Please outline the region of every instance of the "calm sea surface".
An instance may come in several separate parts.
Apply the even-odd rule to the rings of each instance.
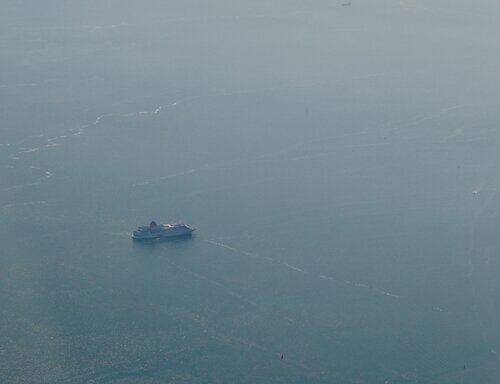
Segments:
[[[0,382],[5,383],[383,383],[497,383],[500,379],[500,126],[500,50],[499,5],[491,1],[353,1],[349,7],[340,1],[157,1],[51,2],[5,2],[0,18]],[[181,221],[198,228],[193,238],[143,244],[131,241],[131,230],[152,220],[163,222]]]

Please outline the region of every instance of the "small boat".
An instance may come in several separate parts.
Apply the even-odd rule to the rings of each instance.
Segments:
[[[133,233],[132,238],[135,240],[144,240],[166,238],[186,236],[190,236],[195,229],[188,226],[184,224],[158,224],[152,220],[149,226],[141,226],[136,229]]]

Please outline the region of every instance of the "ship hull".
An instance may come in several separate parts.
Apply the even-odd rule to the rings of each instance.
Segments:
[[[134,235],[132,236],[133,240],[138,241],[150,240],[159,239],[171,238],[184,237],[192,236],[192,231],[189,232],[176,234],[158,234],[152,235],[138,236]]]
[[[170,226],[172,225],[161,225],[163,226],[151,227],[144,227],[140,228],[133,233],[132,238],[137,241],[148,240],[160,239],[182,237],[191,236],[194,229],[184,225]]]

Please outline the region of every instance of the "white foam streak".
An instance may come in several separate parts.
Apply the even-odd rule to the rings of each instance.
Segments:
[[[292,265],[287,263],[284,263],[284,264],[286,267],[295,271],[303,274],[307,274],[307,272],[298,267]]]
[[[37,205],[43,205],[47,204],[47,201],[43,200],[39,201],[32,201],[21,203],[17,203],[7,204],[1,207],[2,210],[7,209],[18,207],[23,207]]]
[[[61,140],[66,139],[84,134],[88,128],[94,127],[100,125],[105,119],[112,118],[128,118],[135,117],[143,115],[156,115],[160,113],[163,109],[173,107],[177,105],[177,101],[169,104],[159,106],[152,110],[139,111],[120,114],[121,113],[108,113],[97,116],[93,122],[72,130],[65,134],[60,135],[47,139],[48,145],[45,147],[49,147],[57,145],[56,142]]]
[[[333,281],[340,284],[344,285],[348,285],[359,288],[369,290],[378,294],[385,296],[391,297],[400,300],[401,296],[396,294],[374,286],[364,283],[355,282],[348,280],[340,279],[330,276],[324,275],[320,275],[319,278],[321,279]]]
[[[43,175],[38,178],[34,181],[33,182],[24,184],[16,185],[0,189],[0,191],[7,191],[19,189],[23,189],[29,187],[38,186],[52,177],[53,177],[53,174],[49,171],[36,166],[30,166],[29,169],[32,169],[40,171]],[[13,166],[11,169],[15,169]]]
[[[52,148],[58,145],[60,141],[82,135],[86,132],[87,129],[100,125],[106,118],[127,118],[145,115],[158,115],[163,109],[176,106],[178,102],[174,102],[165,105],[161,105],[151,110],[140,111],[121,114],[113,113],[104,114],[97,116],[93,122],[70,130],[65,133],[46,139],[45,145],[28,148],[24,147],[20,148],[16,151],[9,154],[7,159],[14,160],[20,160],[21,156],[31,154]],[[44,181],[52,177],[52,173],[49,171],[45,171],[41,170],[45,175],[31,183],[13,186],[2,189],[4,191],[30,187],[39,185]],[[28,141],[45,136],[42,134],[40,135],[30,136],[17,142],[11,143],[0,143],[0,147],[18,147]],[[182,174],[188,174],[193,172],[196,170],[190,170]],[[38,167],[32,166],[31,169],[39,169]],[[177,175],[169,175],[167,177],[179,176]],[[48,79],[46,82],[50,81],[52,79]],[[150,182],[150,181],[143,183],[146,184]]]
[[[455,105],[441,109],[442,114],[443,113],[447,113],[455,110],[464,108],[466,106],[463,104],[459,104]]]
[[[212,240],[207,240],[209,243],[220,247],[228,249],[235,252],[239,252],[240,251],[235,248],[230,246],[223,243]]]
[[[35,148],[31,148],[23,150],[22,150],[16,153],[18,154],[31,153],[35,152],[40,151],[41,147],[33,147]]]
[[[219,241],[209,239],[204,241],[208,242],[210,244],[229,250],[235,253],[241,254],[250,257],[255,257],[257,256],[249,252],[235,248],[224,243]]]
[[[110,30],[123,27],[127,27],[131,25],[130,24],[123,22],[117,24],[103,25],[84,25],[83,28],[84,29],[89,32],[93,32]]]
[[[384,290],[377,288],[375,288],[373,289],[383,295],[399,299],[402,297],[398,295]]]
[[[58,80],[54,78],[48,78],[50,79],[46,79],[38,81],[27,83],[2,84],[1,83],[0,88],[29,88],[42,86],[44,85]]]
[[[36,139],[40,138],[44,136],[43,134],[39,134],[37,135],[32,135],[13,143],[0,143],[0,147],[11,147],[23,145],[25,143],[34,139]]]
[[[339,284],[345,285],[349,285],[357,288],[366,289],[381,295],[397,299],[401,299],[401,296],[392,292],[364,283],[354,282],[349,280],[339,279],[332,276],[324,275],[319,275],[318,278],[320,279],[333,281]],[[211,244],[231,251],[235,253],[244,255],[250,257],[259,257],[254,254],[234,247],[219,241],[209,239],[205,241]],[[260,258],[276,263],[280,264],[285,267],[301,274],[310,275],[310,273],[299,267],[285,262],[280,262],[272,258],[266,257],[265,256]]]

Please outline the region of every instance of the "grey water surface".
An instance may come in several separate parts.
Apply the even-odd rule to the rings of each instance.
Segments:
[[[2,1],[0,17],[0,375],[1,383],[383,383],[497,383],[500,379],[500,110],[500,3],[487,0],[352,0],[349,6],[338,0],[88,1]],[[199,228],[192,238],[142,244],[131,241],[131,230],[152,220],[163,222],[181,221]]]

